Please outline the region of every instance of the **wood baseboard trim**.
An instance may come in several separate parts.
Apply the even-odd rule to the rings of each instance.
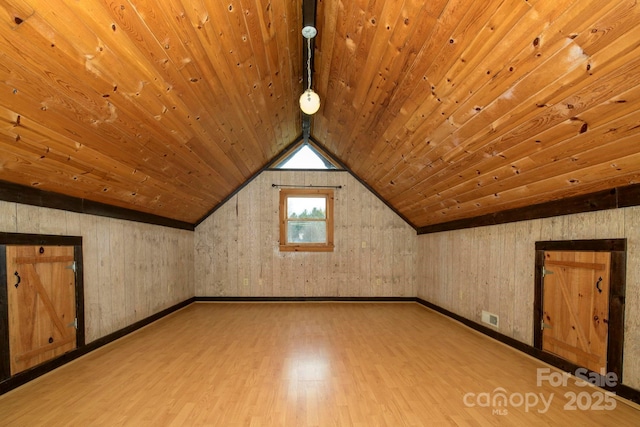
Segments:
[[[418,297],[414,300],[420,304],[439,313],[440,313],[498,341],[526,354],[551,365],[568,373],[575,373],[579,366],[522,342],[503,334],[483,325],[459,315],[432,303]],[[640,391],[620,383],[613,387],[601,387],[614,393],[618,396],[640,405]]]
[[[87,354],[154,322],[172,313],[189,305],[194,302],[194,298],[191,298],[172,306],[126,327],[109,334],[49,361],[8,378],[0,383],[0,395],[10,391],[82,356]]]
[[[338,296],[314,297],[316,296],[302,297],[249,297],[235,296],[231,297],[227,296],[199,296],[194,298],[196,302],[416,302],[416,297],[360,297]]]

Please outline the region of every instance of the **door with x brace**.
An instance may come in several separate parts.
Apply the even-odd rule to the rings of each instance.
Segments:
[[[6,246],[7,277],[7,291],[9,322],[9,343],[11,376],[47,361],[76,348],[76,288],[74,250],[74,246]]]
[[[595,372],[605,372],[607,367],[608,320],[609,316],[610,263],[611,257],[610,252],[566,251],[544,251],[543,285],[543,301],[542,346],[543,350],[554,354],[577,365],[587,368]]]

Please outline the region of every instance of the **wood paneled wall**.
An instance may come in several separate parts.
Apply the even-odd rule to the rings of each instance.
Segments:
[[[386,296],[416,296],[414,273],[416,232],[347,172],[287,171],[265,171],[196,228],[196,296],[352,296],[363,297]],[[315,185],[343,186],[335,191],[335,252],[280,252],[278,222],[279,190],[271,184],[298,185],[302,186]]]
[[[419,297],[480,324],[482,309],[499,315],[499,332],[533,346],[534,257],[536,241],[623,238],[628,238],[624,355],[623,384],[640,390],[640,322],[640,207],[636,207],[557,217],[417,236],[417,293]]]
[[[83,250],[86,338],[87,343],[146,318],[164,309],[184,301],[193,296],[193,232],[152,225],[0,201],[0,231],[5,232],[83,236]]]

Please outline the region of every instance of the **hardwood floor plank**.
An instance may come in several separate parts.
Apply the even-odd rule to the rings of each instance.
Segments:
[[[568,379],[566,386],[555,387],[547,380],[537,386],[537,369],[548,369],[547,376],[558,371],[416,303],[195,303],[153,324],[0,397],[3,426],[36,425],[142,425],[307,426],[439,425],[449,426],[542,425],[600,425],[635,426],[640,419],[640,409],[626,401],[615,400],[615,410],[563,410],[571,394],[588,393],[591,399],[601,393],[600,389],[576,386],[574,378]],[[517,397],[539,400],[535,405],[490,405],[500,391],[517,404]],[[547,411],[539,399],[551,400]]]

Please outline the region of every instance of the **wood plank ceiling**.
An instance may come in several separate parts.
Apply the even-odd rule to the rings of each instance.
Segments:
[[[417,228],[636,183],[640,173],[640,6],[631,0],[436,0],[432,1],[362,0],[354,1],[318,0],[313,85],[323,103],[311,123],[311,137],[347,166]],[[270,0],[67,0],[0,0],[0,180],[195,223],[300,137],[302,122],[297,100],[303,89],[302,1]]]

